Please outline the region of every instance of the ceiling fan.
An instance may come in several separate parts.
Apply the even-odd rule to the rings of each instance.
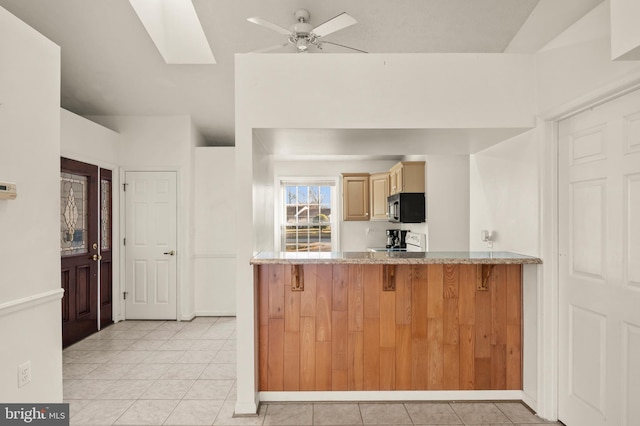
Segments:
[[[322,49],[324,43],[338,46],[363,53],[368,53],[362,50],[336,43],[324,40],[323,37],[350,26],[357,22],[353,17],[344,12],[333,18],[315,27],[308,23],[311,14],[306,9],[300,9],[293,13],[297,22],[286,29],[280,26],[258,17],[252,17],[247,19],[248,21],[272,30],[281,34],[287,36],[287,42],[255,51],[251,53],[259,53],[271,51],[291,45],[295,46],[298,53],[304,53],[309,52],[309,48],[313,46],[318,49]]]

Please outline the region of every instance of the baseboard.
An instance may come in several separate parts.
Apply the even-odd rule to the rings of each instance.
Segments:
[[[530,396],[530,395],[523,391],[522,394],[522,401],[531,409],[535,412],[537,412],[537,403],[536,399]]]
[[[234,413],[234,417],[256,417],[258,410],[258,403],[236,403]]]
[[[524,392],[520,390],[489,390],[485,391],[324,391],[302,392],[259,392],[261,402],[293,402],[346,401],[511,401],[524,399]]]
[[[195,316],[200,317],[235,317],[236,313],[235,312],[227,311],[196,311]]]
[[[196,317],[196,313],[195,312],[193,313],[185,314],[180,316],[179,321],[191,321]]]
[[[12,313],[32,308],[41,304],[52,302],[59,302],[65,292],[61,287],[56,289],[22,298],[0,304],[0,316],[8,315]]]

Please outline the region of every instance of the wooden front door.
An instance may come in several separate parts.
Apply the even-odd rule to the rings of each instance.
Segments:
[[[101,174],[97,166],[73,160],[61,158],[61,200],[60,209],[61,280],[62,286],[65,291],[62,302],[62,315],[63,347],[68,346],[99,330],[98,317],[103,325],[111,323],[111,192],[110,188],[111,176],[110,172],[103,174],[103,179],[98,178]],[[101,247],[104,241],[103,236],[108,237],[109,245],[105,248]],[[100,277],[102,280],[103,293],[99,289]],[[106,259],[101,269],[101,255]],[[104,188],[108,188],[108,194],[103,194]],[[107,218],[107,223],[102,222],[101,218]],[[101,232],[103,227],[107,232]],[[106,204],[106,211],[102,208]]]

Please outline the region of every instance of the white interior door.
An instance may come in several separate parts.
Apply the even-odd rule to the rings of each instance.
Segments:
[[[125,194],[126,238],[125,246],[126,272],[126,319],[176,319],[176,281],[176,239],[176,172],[125,172],[126,189]]]
[[[559,417],[567,425],[588,426],[592,425],[629,426],[640,424],[640,129],[640,92],[634,92],[563,121],[559,125],[560,312]]]

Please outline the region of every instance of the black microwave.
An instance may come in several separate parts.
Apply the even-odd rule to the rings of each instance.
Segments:
[[[387,202],[387,214],[390,222],[411,223],[418,223],[425,222],[426,214],[425,197],[425,193],[398,193],[388,197]]]

